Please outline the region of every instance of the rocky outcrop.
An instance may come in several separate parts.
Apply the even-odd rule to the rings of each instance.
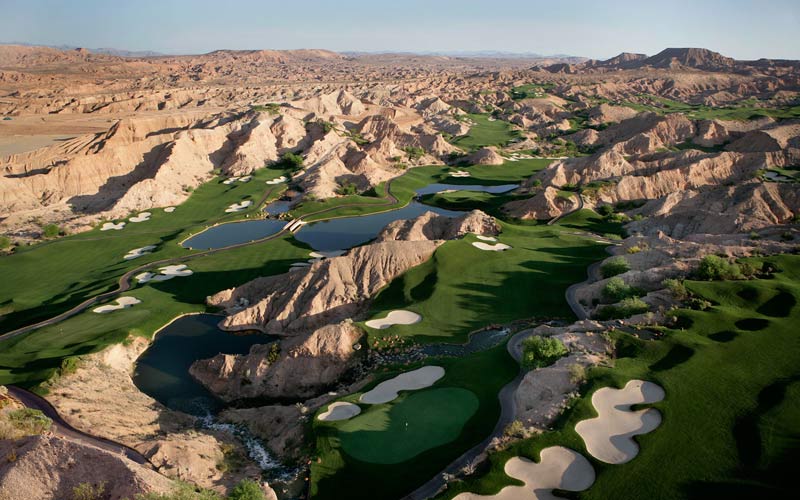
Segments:
[[[199,360],[191,366],[190,373],[213,393],[225,400],[259,397],[287,399],[305,399],[316,396],[336,383],[354,365],[355,347],[363,332],[349,321],[321,327],[310,334],[289,338],[279,344],[253,346],[247,355],[232,355],[220,354],[208,360]]]
[[[469,233],[487,236],[496,236],[500,231],[500,226],[493,217],[479,210],[474,210],[464,215],[453,218],[429,212],[423,214],[415,219],[394,221],[386,226],[375,239],[379,242],[391,241],[395,240],[407,241],[447,240],[460,238]]]
[[[502,206],[503,211],[512,217],[522,219],[551,219],[559,216],[576,208],[578,202],[577,195],[573,195],[568,198],[560,195],[558,189],[548,186],[530,198],[522,200],[517,200],[508,203]]]
[[[484,147],[465,157],[462,161],[471,165],[501,165],[506,161],[497,151],[497,147]]]
[[[298,405],[271,405],[252,408],[229,408],[220,413],[219,418],[226,422],[238,425],[244,425],[256,436],[261,439],[269,450],[277,456],[290,459],[296,459],[300,455],[305,436],[306,415],[302,411]]]
[[[239,287],[221,292],[208,298],[209,305],[223,308],[230,314],[220,323],[220,327],[227,330],[239,330],[254,329],[267,333],[282,335],[290,335],[338,322],[355,315],[362,311],[368,299],[397,276],[428,259],[442,241],[390,241],[352,249],[347,255],[316,262],[309,267],[281,275],[255,279]]]
[[[18,440],[0,440],[0,456],[5,457],[0,464],[0,498],[20,500],[57,500],[73,498],[73,489],[83,484],[97,486],[102,485],[102,498],[113,500],[129,499],[137,495],[151,493],[168,493],[173,487],[173,482],[160,474],[119,455],[87,445],[51,435],[28,436]]]

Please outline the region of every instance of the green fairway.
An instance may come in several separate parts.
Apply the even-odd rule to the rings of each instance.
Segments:
[[[331,499],[370,500],[378,498],[400,498],[437,474],[454,459],[489,435],[499,418],[500,408],[497,392],[518,374],[518,366],[506,351],[505,344],[494,348],[464,357],[435,359],[431,363],[445,368],[445,376],[429,389],[401,393],[400,397],[393,402],[372,407],[363,406],[365,413],[351,421],[323,422],[314,417],[313,426],[316,441],[315,456],[312,460],[310,497],[316,499]],[[382,381],[419,366],[400,366],[392,371],[385,371],[362,391],[367,391]],[[343,397],[342,401],[357,403],[362,392]],[[409,422],[408,430],[403,424]]]
[[[372,406],[359,416],[344,422],[338,427],[342,449],[345,453],[360,461],[379,464],[394,464],[406,461],[427,450],[449,443],[458,437],[464,425],[478,409],[479,402],[474,393],[464,389],[448,387],[409,393],[388,404]]]
[[[490,495],[511,482],[502,471],[505,461],[514,455],[538,459],[538,450],[551,445],[566,445],[589,457],[598,474],[596,483],[577,497],[590,499],[787,498],[795,495],[792,474],[800,454],[800,331],[797,326],[800,315],[800,256],[787,255],[752,260],[758,268],[765,259],[781,269],[772,279],[718,282],[687,282],[688,289],[716,305],[705,311],[680,311],[686,330],[669,330],[662,341],[641,341],[623,333],[614,333],[618,357],[614,367],[593,368],[580,398],[559,421],[556,430],[516,444],[507,450],[491,456],[491,469],[451,488],[442,498],[451,498],[464,489]],[[589,401],[594,389],[605,386],[621,387],[633,377],[656,382],[666,390],[665,401],[653,405],[662,412],[663,422],[655,431],[637,438],[642,450],[633,461],[623,465],[606,465],[590,458],[574,428],[576,422],[596,415]],[[751,318],[769,322],[767,328],[755,331],[740,330],[735,324]]]
[[[250,182],[224,185],[218,177],[195,190],[187,201],[179,206],[173,213],[166,213],[160,208],[151,209],[151,220],[139,223],[129,223],[120,231],[102,231],[98,229],[28,247],[20,247],[12,255],[0,256],[0,269],[4,278],[0,290],[0,307],[5,312],[0,318],[0,332],[4,332],[54,316],[91,297],[116,287],[117,281],[125,272],[152,261],[194,253],[177,245],[180,241],[214,223],[240,219],[258,212],[258,201],[268,193],[275,199],[283,189],[283,185],[271,188],[263,182],[282,174],[282,170],[264,169],[258,171]],[[151,254],[127,261],[122,259],[128,251],[147,245],[159,245]],[[244,199],[253,200],[253,206],[247,211],[233,214],[225,213],[225,208]]]
[[[475,150],[487,146],[505,146],[520,135],[509,122],[498,119],[489,120],[490,116],[482,114],[468,114],[467,117],[474,123],[466,135],[454,138],[451,143],[463,149],[470,150]]]
[[[110,344],[120,342],[130,335],[150,336],[177,315],[189,312],[205,311],[205,296],[261,276],[285,272],[292,263],[307,259],[309,250],[288,235],[276,240],[198,258],[188,263],[194,274],[187,277],[179,277],[163,282],[152,282],[136,287],[123,295],[137,297],[142,303],[126,309],[107,314],[92,313],[94,306],[73,317],[51,326],[44,327],[13,339],[4,341],[0,350],[0,384],[17,384],[30,387],[49,379],[64,357],[85,354],[99,350]]]
[[[743,121],[764,117],[771,117],[777,119],[791,119],[800,117],[800,106],[778,106],[752,99],[729,106],[722,106],[718,107],[685,103],[653,95],[641,95],[646,103],[623,102],[622,105],[629,107],[637,111],[648,111],[660,114],[678,113],[684,113],[690,118],[699,120],[704,119],[732,120]]]
[[[512,246],[510,250],[498,252],[480,250],[471,244],[478,241],[472,234],[460,240],[446,242],[436,251],[431,261],[410,270],[381,291],[372,304],[368,319],[384,317],[393,309],[405,309],[421,314],[422,321],[412,325],[395,325],[382,331],[366,328],[372,337],[378,338],[388,335],[400,335],[421,342],[463,342],[469,332],[489,324],[535,317],[574,317],[563,296],[568,286],[585,279],[587,266],[604,257],[606,245],[576,234],[557,226],[502,224],[502,232],[497,241]]]

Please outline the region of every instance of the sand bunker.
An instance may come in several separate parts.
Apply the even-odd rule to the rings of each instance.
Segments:
[[[112,222],[107,222],[103,224],[103,225],[100,229],[100,231],[116,230],[122,230],[126,224],[125,222],[114,223]]]
[[[245,183],[249,182],[252,178],[252,175],[246,175],[248,176],[244,176],[238,179],[239,182]]]
[[[473,242],[472,245],[481,250],[488,251],[502,251],[513,248],[508,245],[501,243],[497,243],[493,245],[481,242]]]
[[[343,255],[347,250],[332,250],[330,251],[314,251],[309,254],[309,256],[315,259],[320,259],[337,257]]]
[[[134,277],[138,283],[146,283],[150,281],[154,281],[159,282],[166,281],[175,277],[183,277],[192,275],[194,273],[187,266],[182,264],[183,265],[172,265],[160,268],[158,274],[149,272],[144,272]]]
[[[393,325],[410,325],[420,322],[423,318],[418,314],[410,311],[400,310],[392,310],[385,318],[372,320],[365,322],[366,326],[376,329],[383,329],[391,327]]]
[[[389,402],[398,397],[399,391],[410,390],[416,390],[428,387],[432,385],[446,374],[444,368],[437,366],[425,366],[415,370],[403,373],[389,380],[382,382],[371,390],[365,393],[360,398],[360,402],[368,404],[380,404]]]
[[[631,460],[638,454],[639,446],[632,437],[650,432],[661,424],[661,415],[659,411],[652,408],[631,412],[630,406],[636,404],[647,404],[661,401],[665,395],[663,389],[656,384],[640,380],[630,380],[622,390],[608,387],[597,390],[592,397],[592,403],[598,413],[598,417],[581,421],[576,425],[575,430],[585,442],[587,451],[594,457],[601,461],[612,464],[622,464]]]
[[[460,171],[460,170],[449,174],[451,177],[462,178],[471,177],[470,173],[466,171]]]
[[[250,200],[246,200],[241,202],[230,205],[224,212],[230,213],[242,211],[252,205],[253,202]]]
[[[322,421],[338,421],[350,419],[361,413],[361,410],[359,406],[348,402],[333,402],[325,412],[320,414],[317,418]]]
[[[288,180],[286,176],[280,176],[280,177],[267,181],[266,180],[266,184],[270,185],[274,185],[282,183]]]
[[[136,223],[143,222],[150,220],[150,218],[152,214],[149,212],[142,212],[137,215],[137,216],[129,218],[129,221],[132,222]]]
[[[479,235],[476,235],[476,238],[482,241],[486,241],[495,242],[498,240],[495,237]]]
[[[141,302],[140,300],[134,297],[127,296],[118,298],[115,302],[95,308],[93,312],[101,314],[104,314],[123,309],[130,307]]]
[[[171,213],[175,211],[176,207],[167,207],[162,210],[167,213]]]
[[[149,254],[156,248],[156,245],[149,245],[147,246],[131,250],[124,256],[124,260],[131,260],[140,257],[144,255]]]
[[[238,177],[231,177],[222,182],[224,183],[222,184],[229,185],[230,185],[235,182],[240,178]]]
[[[541,462],[537,463],[523,457],[514,457],[508,460],[505,465],[505,473],[509,476],[524,482],[526,486],[507,486],[498,493],[494,495],[485,496],[472,493],[463,493],[456,496],[453,500],[474,500],[486,498],[501,500],[538,500],[562,498],[553,495],[551,490],[556,489],[576,492],[588,489],[595,482],[595,471],[587,459],[580,454],[570,449],[559,446],[544,448],[540,453]]]

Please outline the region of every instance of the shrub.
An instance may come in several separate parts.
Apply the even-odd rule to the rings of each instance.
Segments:
[[[646,312],[649,308],[647,304],[638,297],[634,297],[624,299],[617,304],[606,306],[599,310],[596,317],[601,320],[618,319],[627,318],[634,315]]]
[[[410,146],[402,148],[402,149],[406,154],[409,159],[414,160],[421,158],[425,154],[425,150],[420,147],[415,147]]]
[[[53,238],[57,237],[63,233],[61,227],[55,224],[47,224],[42,227],[43,236],[47,238]]]
[[[280,354],[280,348],[279,343],[275,342],[270,347],[267,357],[267,361],[271,364],[277,361]]]
[[[628,263],[625,258],[621,256],[617,256],[609,259],[601,266],[600,270],[603,278],[608,278],[627,272],[630,268]]]
[[[675,279],[665,279],[662,283],[672,294],[675,299],[680,300],[684,300],[690,295],[684,284],[681,280]]]
[[[618,302],[623,299],[639,295],[639,290],[636,289],[628,285],[619,277],[612,277],[606,284],[601,292],[604,299],[605,299],[611,302]]]
[[[356,185],[352,183],[348,182],[344,182],[337,188],[336,193],[340,195],[354,195],[358,193],[358,189]]]
[[[280,104],[276,103],[268,103],[264,105],[256,105],[250,106],[254,111],[261,112],[267,112],[272,115],[276,115],[280,113]]]
[[[602,205],[596,208],[597,213],[603,216],[609,216],[613,213],[614,209],[611,205]]]
[[[0,249],[4,249],[9,248],[12,244],[12,242],[10,238],[6,236],[0,236]]]
[[[10,424],[22,435],[32,435],[41,434],[50,429],[53,421],[38,410],[25,408],[9,411],[7,417]]]
[[[561,341],[552,337],[543,337],[536,336],[527,338],[523,342],[523,348],[522,365],[526,368],[531,369],[549,366],[568,353],[568,350]]]
[[[301,155],[289,152],[287,152],[282,155],[280,160],[275,165],[281,167],[288,169],[293,172],[302,169],[304,161],[303,157]]]
[[[740,267],[736,264],[716,255],[707,255],[701,261],[696,273],[697,278],[703,280],[720,280],[741,279],[743,276]]]
[[[568,369],[570,376],[570,381],[575,384],[579,385],[583,383],[586,379],[586,370],[585,366],[577,363],[570,365]]]
[[[229,493],[228,498],[230,500],[266,500],[266,497],[259,484],[252,480],[244,479]]]
[[[79,365],[80,358],[75,356],[63,358],[59,370],[59,376],[63,376],[72,374],[76,372]]]
[[[105,488],[105,481],[98,484],[86,483],[81,483],[77,486],[73,488],[73,492],[72,496],[73,500],[99,500],[104,498]]]
[[[209,490],[201,489],[195,486],[185,482],[175,481],[177,485],[171,492],[162,494],[158,493],[154,493],[140,494],[135,496],[135,500],[222,500],[222,497],[216,492]]]
[[[525,429],[523,423],[519,420],[514,420],[506,426],[503,433],[505,437],[524,437]]]

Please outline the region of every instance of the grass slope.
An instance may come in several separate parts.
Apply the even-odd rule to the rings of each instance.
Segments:
[[[467,150],[475,150],[487,146],[504,146],[519,136],[519,134],[512,125],[505,121],[498,119],[490,121],[490,116],[482,114],[468,114],[467,117],[474,123],[467,134],[455,138],[450,142],[454,145]]]
[[[617,466],[603,464],[590,458],[598,474],[596,483],[578,497],[589,499],[653,499],[791,497],[794,491],[792,466],[800,456],[800,336],[796,327],[800,310],[795,304],[800,297],[800,256],[779,256],[766,258],[781,270],[773,279],[721,282],[686,282],[690,290],[716,304],[707,311],[680,311],[689,326],[686,330],[672,330],[660,341],[641,341],[622,333],[615,333],[618,357],[614,367],[593,368],[581,396],[556,425],[559,430],[520,442],[490,457],[490,471],[452,487],[440,498],[451,498],[462,490],[491,494],[513,482],[501,471],[508,458],[519,455],[538,460],[541,448],[554,445],[568,446],[590,457],[574,428],[576,422],[596,415],[589,401],[593,391],[604,386],[622,387],[632,377],[653,381],[665,387],[667,399],[655,405],[664,417],[661,427],[649,434],[637,437],[641,452],[632,462]],[[768,327],[757,332],[736,329],[736,322],[751,318],[767,320]],[[781,305],[762,306],[782,294]]]

